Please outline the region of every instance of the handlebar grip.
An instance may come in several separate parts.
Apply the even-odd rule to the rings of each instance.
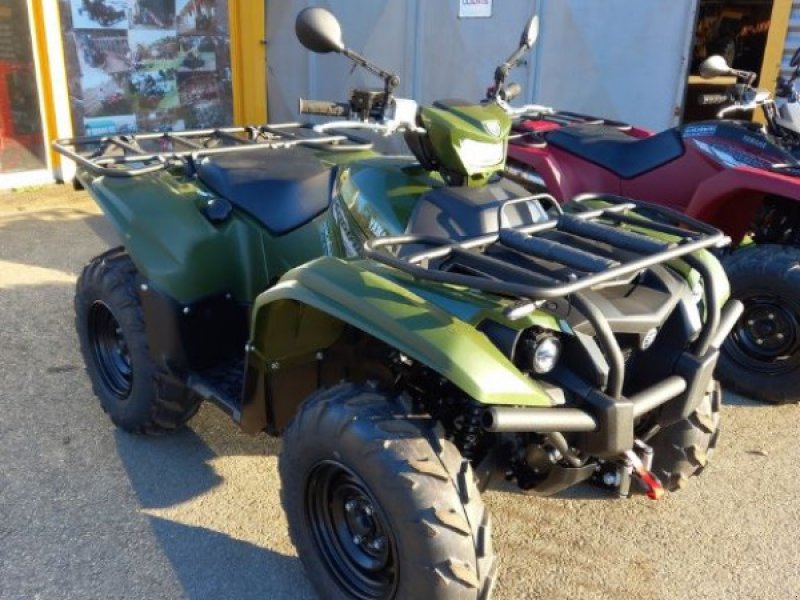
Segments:
[[[504,98],[506,101],[510,101],[517,97],[521,93],[522,89],[519,83],[511,83],[505,87],[504,94]]]
[[[725,94],[702,94],[698,96],[698,105],[718,105],[726,103],[731,101],[730,95]]]
[[[307,100],[299,98],[299,113],[334,117],[349,117],[351,112],[350,104],[346,103],[339,103],[327,101],[311,100]]]

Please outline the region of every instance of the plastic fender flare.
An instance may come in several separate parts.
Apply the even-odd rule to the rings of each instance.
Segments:
[[[765,196],[777,196],[800,202],[800,187],[796,178],[749,167],[738,167],[723,171],[703,181],[697,188],[685,210],[686,214],[698,218],[723,229],[733,240],[735,246],[740,241],[755,212]],[[750,201],[744,205],[743,201]],[[731,222],[722,224],[726,220]]]
[[[349,262],[324,256],[289,272],[274,286],[257,297],[253,306],[248,362],[260,361],[264,370],[273,362],[288,361],[326,349],[337,339],[341,330],[335,323],[352,325],[439,373],[478,402],[488,405],[552,406],[552,399],[539,385],[521,372],[478,330],[427,301],[406,288],[370,270],[368,262]],[[309,323],[305,325],[296,319],[287,319],[287,301],[291,301],[298,310],[306,311]],[[287,321],[294,321],[293,326],[286,326]]]

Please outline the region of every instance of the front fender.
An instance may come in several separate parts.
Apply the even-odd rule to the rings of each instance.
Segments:
[[[521,372],[477,329],[419,296],[409,289],[369,269],[370,261],[348,262],[329,257],[323,257],[287,273],[278,284],[258,296],[253,307],[248,363],[252,363],[254,355],[262,364],[262,371],[268,371],[271,365],[313,354],[330,346],[340,335],[344,324],[350,325],[385,343],[437,372],[480,403],[491,405],[551,406],[553,401],[540,386]],[[280,398],[272,398],[270,402],[280,402]]]

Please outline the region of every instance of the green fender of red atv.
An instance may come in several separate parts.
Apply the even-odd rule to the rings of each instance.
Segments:
[[[554,402],[541,386],[518,369],[472,324],[449,312],[382,272],[382,267],[370,261],[346,261],[329,257],[323,257],[290,271],[274,286],[257,297],[253,307],[249,352],[267,366],[311,355],[328,347],[338,339],[346,323],[382,341],[412,359],[433,369],[477,401],[489,405],[549,406]],[[478,307],[471,316],[486,315],[485,307]],[[554,327],[558,327],[558,321],[549,317]]]

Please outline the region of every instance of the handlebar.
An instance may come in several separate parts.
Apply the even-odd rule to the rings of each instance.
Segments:
[[[519,83],[512,83],[504,87],[502,94],[503,99],[507,102],[511,101],[515,98],[521,93],[522,89]]]
[[[698,105],[717,105],[726,103],[731,101],[730,96],[726,94],[702,94],[698,96]]]
[[[318,100],[307,100],[299,98],[299,113],[332,117],[349,117],[351,113],[351,106],[347,103],[340,103]]]

